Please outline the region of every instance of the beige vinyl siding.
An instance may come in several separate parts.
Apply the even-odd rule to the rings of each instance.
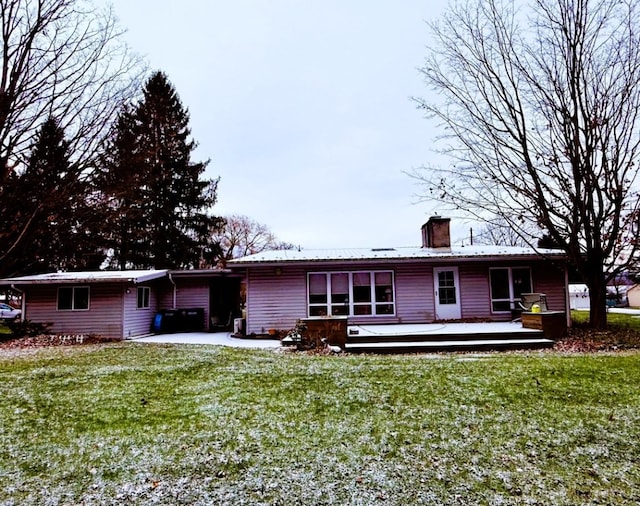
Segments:
[[[565,271],[548,263],[546,264],[538,264],[533,268],[534,286],[534,291],[546,294],[548,310],[559,311],[567,311],[566,303],[567,297],[564,284],[565,280]]]
[[[476,263],[472,264],[459,264],[461,312],[462,319],[485,319],[491,315],[490,287],[489,276],[489,266],[485,263]],[[510,315],[503,316],[493,315],[493,318],[503,319],[509,319]]]
[[[281,270],[279,275],[275,276],[273,267],[251,269],[247,279],[247,333],[264,334],[270,329],[287,330],[295,326],[297,319],[307,317],[306,271],[303,267],[285,266]]]
[[[396,302],[396,315],[371,317],[367,316],[357,317],[352,315],[348,321],[353,324],[372,323],[414,323],[433,320],[433,286],[431,268],[417,264],[406,264],[393,268],[369,264],[355,264],[346,269],[337,267],[289,266],[282,267],[279,275],[275,275],[275,269],[271,267],[249,269],[247,288],[247,333],[265,334],[270,329],[286,330],[292,328],[298,319],[308,317],[307,296],[307,272],[338,272],[342,270],[350,272],[365,270],[390,270],[394,272]]]
[[[630,307],[640,307],[640,285],[634,285],[629,288],[627,292],[628,302]]]
[[[123,291],[124,323],[123,338],[131,338],[144,335],[151,334],[153,319],[158,311],[159,304],[158,301],[158,292],[157,283],[149,282],[151,283],[143,283],[139,285],[128,285],[129,293],[126,293],[126,287]],[[137,308],[137,290],[138,286],[148,286],[150,289],[149,304],[149,308]]]
[[[402,323],[419,323],[433,320],[434,310],[434,301],[433,280],[431,267],[427,265],[413,264],[402,264],[395,268],[396,318],[395,322]],[[376,318],[375,323],[381,322]]]
[[[50,329],[53,333],[70,334],[97,334],[104,337],[123,338],[123,310],[121,294],[123,289],[120,284],[102,284],[90,286],[89,310],[67,311],[57,311],[57,293],[58,285],[35,285],[26,289],[27,305],[26,319],[36,322],[51,324]],[[81,284],[77,285],[60,285],[63,286],[88,286]]]
[[[209,329],[210,301],[210,282],[209,278],[198,279],[196,278],[189,278],[185,279],[175,279],[177,289],[176,296],[176,308],[200,308],[204,309],[204,324],[206,329]]]
[[[286,330],[293,327],[297,319],[307,317],[307,272],[352,272],[366,270],[390,270],[394,272],[395,290],[395,315],[382,317],[354,316],[349,317],[349,324],[404,323],[429,323],[434,321],[435,307],[433,271],[434,266],[459,268],[459,291],[462,319],[472,320],[477,319],[501,321],[509,321],[512,317],[511,312],[491,313],[490,267],[530,267],[532,276],[533,290],[547,294],[550,310],[565,310],[564,273],[542,261],[485,260],[478,261],[437,263],[408,262],[391,265],[361,263],[317,266],[313,265],[270,267],[256,267],[248,269],[247,282],[247,333],[264,334],[270,329]]]

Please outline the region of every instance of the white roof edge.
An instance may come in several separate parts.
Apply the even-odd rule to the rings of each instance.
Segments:
[[[11,278],[0,279],[0,284],[18,284],[22,285],[29,284],[83,283],[131,282],[137,284],[166,276],[170,272],[166,269],[151,269],[147,270],[107,271],[87,271],[75,272],[53,273],[15,277]]]

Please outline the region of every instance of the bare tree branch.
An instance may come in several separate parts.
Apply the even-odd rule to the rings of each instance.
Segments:
[[[33,215],[8,208],[11,193],[18,190],[37,130],[49,119],[53,119],[65,133],[74,170],[85,180],[90,177],[104,139],[123,104],[131,101],[136,94],[145,68],[141,61],[122,41],[122,32],[111,9],[96,9],[90,0],[0,0],[0,207],[7,222],[20,221],[0,228],[0,258],[5,259],[15,253],[17,245],[29,242],[37,220],[42,218],[39,213]],[[83,198],[69,193],[65,198]]]
[[[605,282],[637,260],[640,206],[636,165],[639,153],[640,67],[639,4],[632,0],[535,0],[530,8],[517,11],[514,0],[486,0],[451,8],[440,21],[431,25],[437,44],[429,53],[422,71],[427,84],[440,94],[442,102],[416,100],[427,116],[439,121],[445,132],[440,139],[448,144],[441,151],[453,158],[450,167],[425,167],[411,173],[423,186],[422,198],[441,202],[452,210],[484,220],[497,216],[525,238],[532,227],[548,233],[551,240],[562,247],[592,290],[592,324],[603,325]]]
[[[0,60],[0,161],[3,169],[23,163],[34,132],[43,121],[50,117],[55,118],[67,134],[76,163],[87,165],[107,131],[119,108],[136,94],[144,68],[141,61],[121,40],[122,32],[111,9],[97,10],[87,0],[0,0],[1,45]]]
[[[238,258],[268,250],[272,250],[293,249],[295,245],[278,240],[268,227],[244,215],[230,215],[225,218],[225,227],[215,236],[223,251],[222,265],[234,258]]]

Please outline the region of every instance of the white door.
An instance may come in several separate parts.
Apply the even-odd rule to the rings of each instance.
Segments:
[[[461,314],[458,267],[438,267],[434,269],[435,310],[436,312],[435,319],[440,320],[452,320],[461,318]]]

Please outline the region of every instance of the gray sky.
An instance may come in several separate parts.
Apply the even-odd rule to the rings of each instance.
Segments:
[[[165,71],[191,115],[192,136],[199,144],[195,160],[211,159],[206,176],[221,177],[215,214],[245,214],[269,226],[280,239],[308,248],[408,246],[420,244],[420,227],[434,211],[434,207],[415,203],[416,185],[403,171],[434,161],[432,142],[437,133],[411,100],[411,96],[425,96],[428,92],[417,69],[422,63],[430,40],[426,22],[441,13],[446,0],[184,0],[112,0],[129,45],[148,60],[151,69]]]

